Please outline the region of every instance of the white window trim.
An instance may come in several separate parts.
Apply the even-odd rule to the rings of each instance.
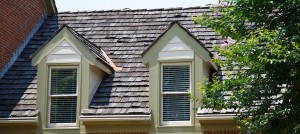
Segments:
[[[188,94],[188,92],[163,92],[163,66],[168,65],[189,65],[189,69],[190,77],[189,82],[190,80],[190,92],[193,92],[192,85],[191,86],[192,80],[192,65],[189,61],[189,63],[161,63],[160,77],[161,78],[160,81],[160,119],[162,126],[191,126],[192,124],[192,101],[190,101],[190,120],[188,121],[163,121],[163,95],[170,94]]]
[[[60,127],[77,127],[78,121],[78,99],[79,77],[79,67],[77,66],[51,66],[49,67],[48,78],[48,95],[47,93],[48,100],[47,98],[48,103],[48,107],[46,111],[47,111],[47,123],[49,128]],[[74,123],[50,123],[50,118],[51,102],[51,98],[54,97],[61,97],[63,96],[67,96],[69,97],[74,96],[72,97],[76,96],[77,100],[76,117],[76,122]],[[77,83],[76,94],[64,95],[51,95],[51,76],[52,78],[51,73],[52,69],[56,69],[58,68],[63,68],[72,69],[76,69],[77,71]]]

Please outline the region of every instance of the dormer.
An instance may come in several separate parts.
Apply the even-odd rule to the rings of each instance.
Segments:
[[[161,128],[162,131],[171,127],[175,129],[179,127],[191,132],[195,131],[195,126],[200,124],[195,120],[196,112],[192,109],[199,107],[198,104],[190,100],[189,93],[197,98],[201,98],[201,94],[197,89],[197,83],[203,82],[203,79],[209,77],[211,72],[215,71],[217,69],[211,58],[212,55],[199,40],[178,22],[172,22],[165,32],[160,35],[143,53],[143,61],[145,65],[149,67],[149,75],[150,79],[149,81],[150,103],[153,113],[154,123]]]
[[[37,78],[38,82],[37,87],[38,88],[37,95],[37,107],[40,111],[39,117],[42,121],[42,126],[38,127],[41,129],[54,128],[52,129],[61,128],[79,128],[79,121],[80,111],[88,106],[101,81],[105,74],[112,74],[116,68],[109,58],[101,48],[90,42],[71,28],[67,26],[62,26],[50,40],[49,40],[31,56],[32,62],[32,66],[37,67]]]

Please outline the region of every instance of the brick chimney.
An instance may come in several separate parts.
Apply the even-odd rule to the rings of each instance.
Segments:
[[[46,17],[48,15],[54,14],[56,11],[55,3],[51,0],[1,0],[0,3],[0,69],[2,73],[10,67],[8,64],[10,64],[10,62],[14,62],[13,57],[17,57],[22,49],[22,45],[26,45],[31,37],[35,33]],[[0,73],[0,79],[2,77]]]

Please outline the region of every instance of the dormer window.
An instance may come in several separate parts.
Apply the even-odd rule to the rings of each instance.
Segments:
[[[74,129],[79,127],[79,118],[81,110],[87,108],[101,81],[105,74],[111,74],[115,68],[118,69],[112,62],[102,49],[89,41],[68,26],[62,26],[57,32],[57,33],[32,55],[32,65],[38,68],[38,77],[37,108],[40,109],[41,113],[40,117],[43,124],[43,128],[51,128],[51,130],[58,128],[60,129],[66,127]]]
[[[197,98],[201,97],[199,92],[195,89],[196,85],[195,83],[201,82],[209,72],[210,69],[215,67],[211,60],[211,54],[199,40],[194,36],[178,22],[172,22],[166,31],[159,36],[143,53],[143,61],[145,65],[149,67],[149,73],[150,81],[149,79],[150,104],[154,104],[153,108],[153,112],[156,125],[162,128],[174,128],[174,130],[180,127],[185,127],[187,128],[193,126],[198,123],[195,119],[195,111],[192,109],[200,105],[191,102],[190,96],[193,96]]]
[[[163,125],[190,125],[191,118],[190,114],[191,114],[190,108],[191,108],[190,100],[188,92],[189,89],[190,91],[190,65],[188,64],[163,64],[162,67],[162,114],[162,121]]]
[[[48,108],[49,114],[49,127],[60,126],[76,126],[77,109],[78,93],[78,71],[77,67],[51,67],[50,70],[50,78],[49,86],[50,84],[49,95],[49,110]]]

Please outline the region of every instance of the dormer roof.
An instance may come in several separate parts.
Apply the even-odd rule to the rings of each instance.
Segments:
[[[102,47],[97,46],[85,38],[70,27],[66,25],[63,25],[56,31],[54,35],[47,40],[38,50],[29,57],[32,59],[32,65],[35,66],[39,63],[43,56],[48,55],[52,49],[55,47],[50,47],[47,45],[56,45],[59,43],[53,43],[54,38],[58,39],[63,38],[71,38],[69,35],[74,36],[77,40],[81,42],[82,43],[76,44],[78,43],[72,43],[76,46],[83,46],[84,48],[82,49],[78,48],[77,51],[81,51],[88,50],[89,53],[96,59],[103,64],[107,68],[102,68],[104,71],[110,74],[113,70],[113,69],[108,60],[110,60],[109,57],[105,56],[104,55],[104,51],[100,48]],[[93,59],[89,59],[92,63],[93,63]],[[92,57],[86,56],[87,58],[91,58]],[[72,33],[70,35],[68,33]],[[61,37],[56,37],[59,36]]]
[[[187,29],[178,21],[174,21],[169,24],[169,25],[167,29],[154,40],[152,44],[142,53],[144,64],[148,64],[149,61],[153,59],[156,55],[164,55],[161,53],[159,54],[158,50],[159,49],[154,49],[151,54],[148,54],[151,49],[155,47],[155,45],[162,45],[156,47],[158,48],[160,47],[161,51],[169,51],[169,55],[171,53],[171,57],[176,59],[177,60],[186,60],[193,57],[194,52],[210,65],[214,70],[217,70],[217,66],[212,62],[212,58],[213,54],[205,47],[204,43],[199,40]],[[186,47],[186,50],[182,49],[177,49],[182,52],[184,51],[186,52],[190,51],[190,56],[186,55],[182,57],[181,55],[181,57],[177,54],[175,54],[177,50],[167,50],[163,48],[162,49],[163,45],[169,44],[169,45],[164,47],[171,47],[170,45],[179,42],[185,43],[180,47]],[[166,58],[163,59],[159,56],[157,60],[166,60]],[[173,48],[176,49],[178,48]]]
[[[212,58],[213,55],[205,46],[201,41],[196,38],[198,37],[196,37],[178,21],[174,21],[170,23],[167,29],[154,40],[145,51],[143,51],[142,55],[146,55],[144,54],[147,53],[157,42],[159,40],[175,25],[177,25],[182,29],[196,41],[200,44],[199,45],[207,51]]]

